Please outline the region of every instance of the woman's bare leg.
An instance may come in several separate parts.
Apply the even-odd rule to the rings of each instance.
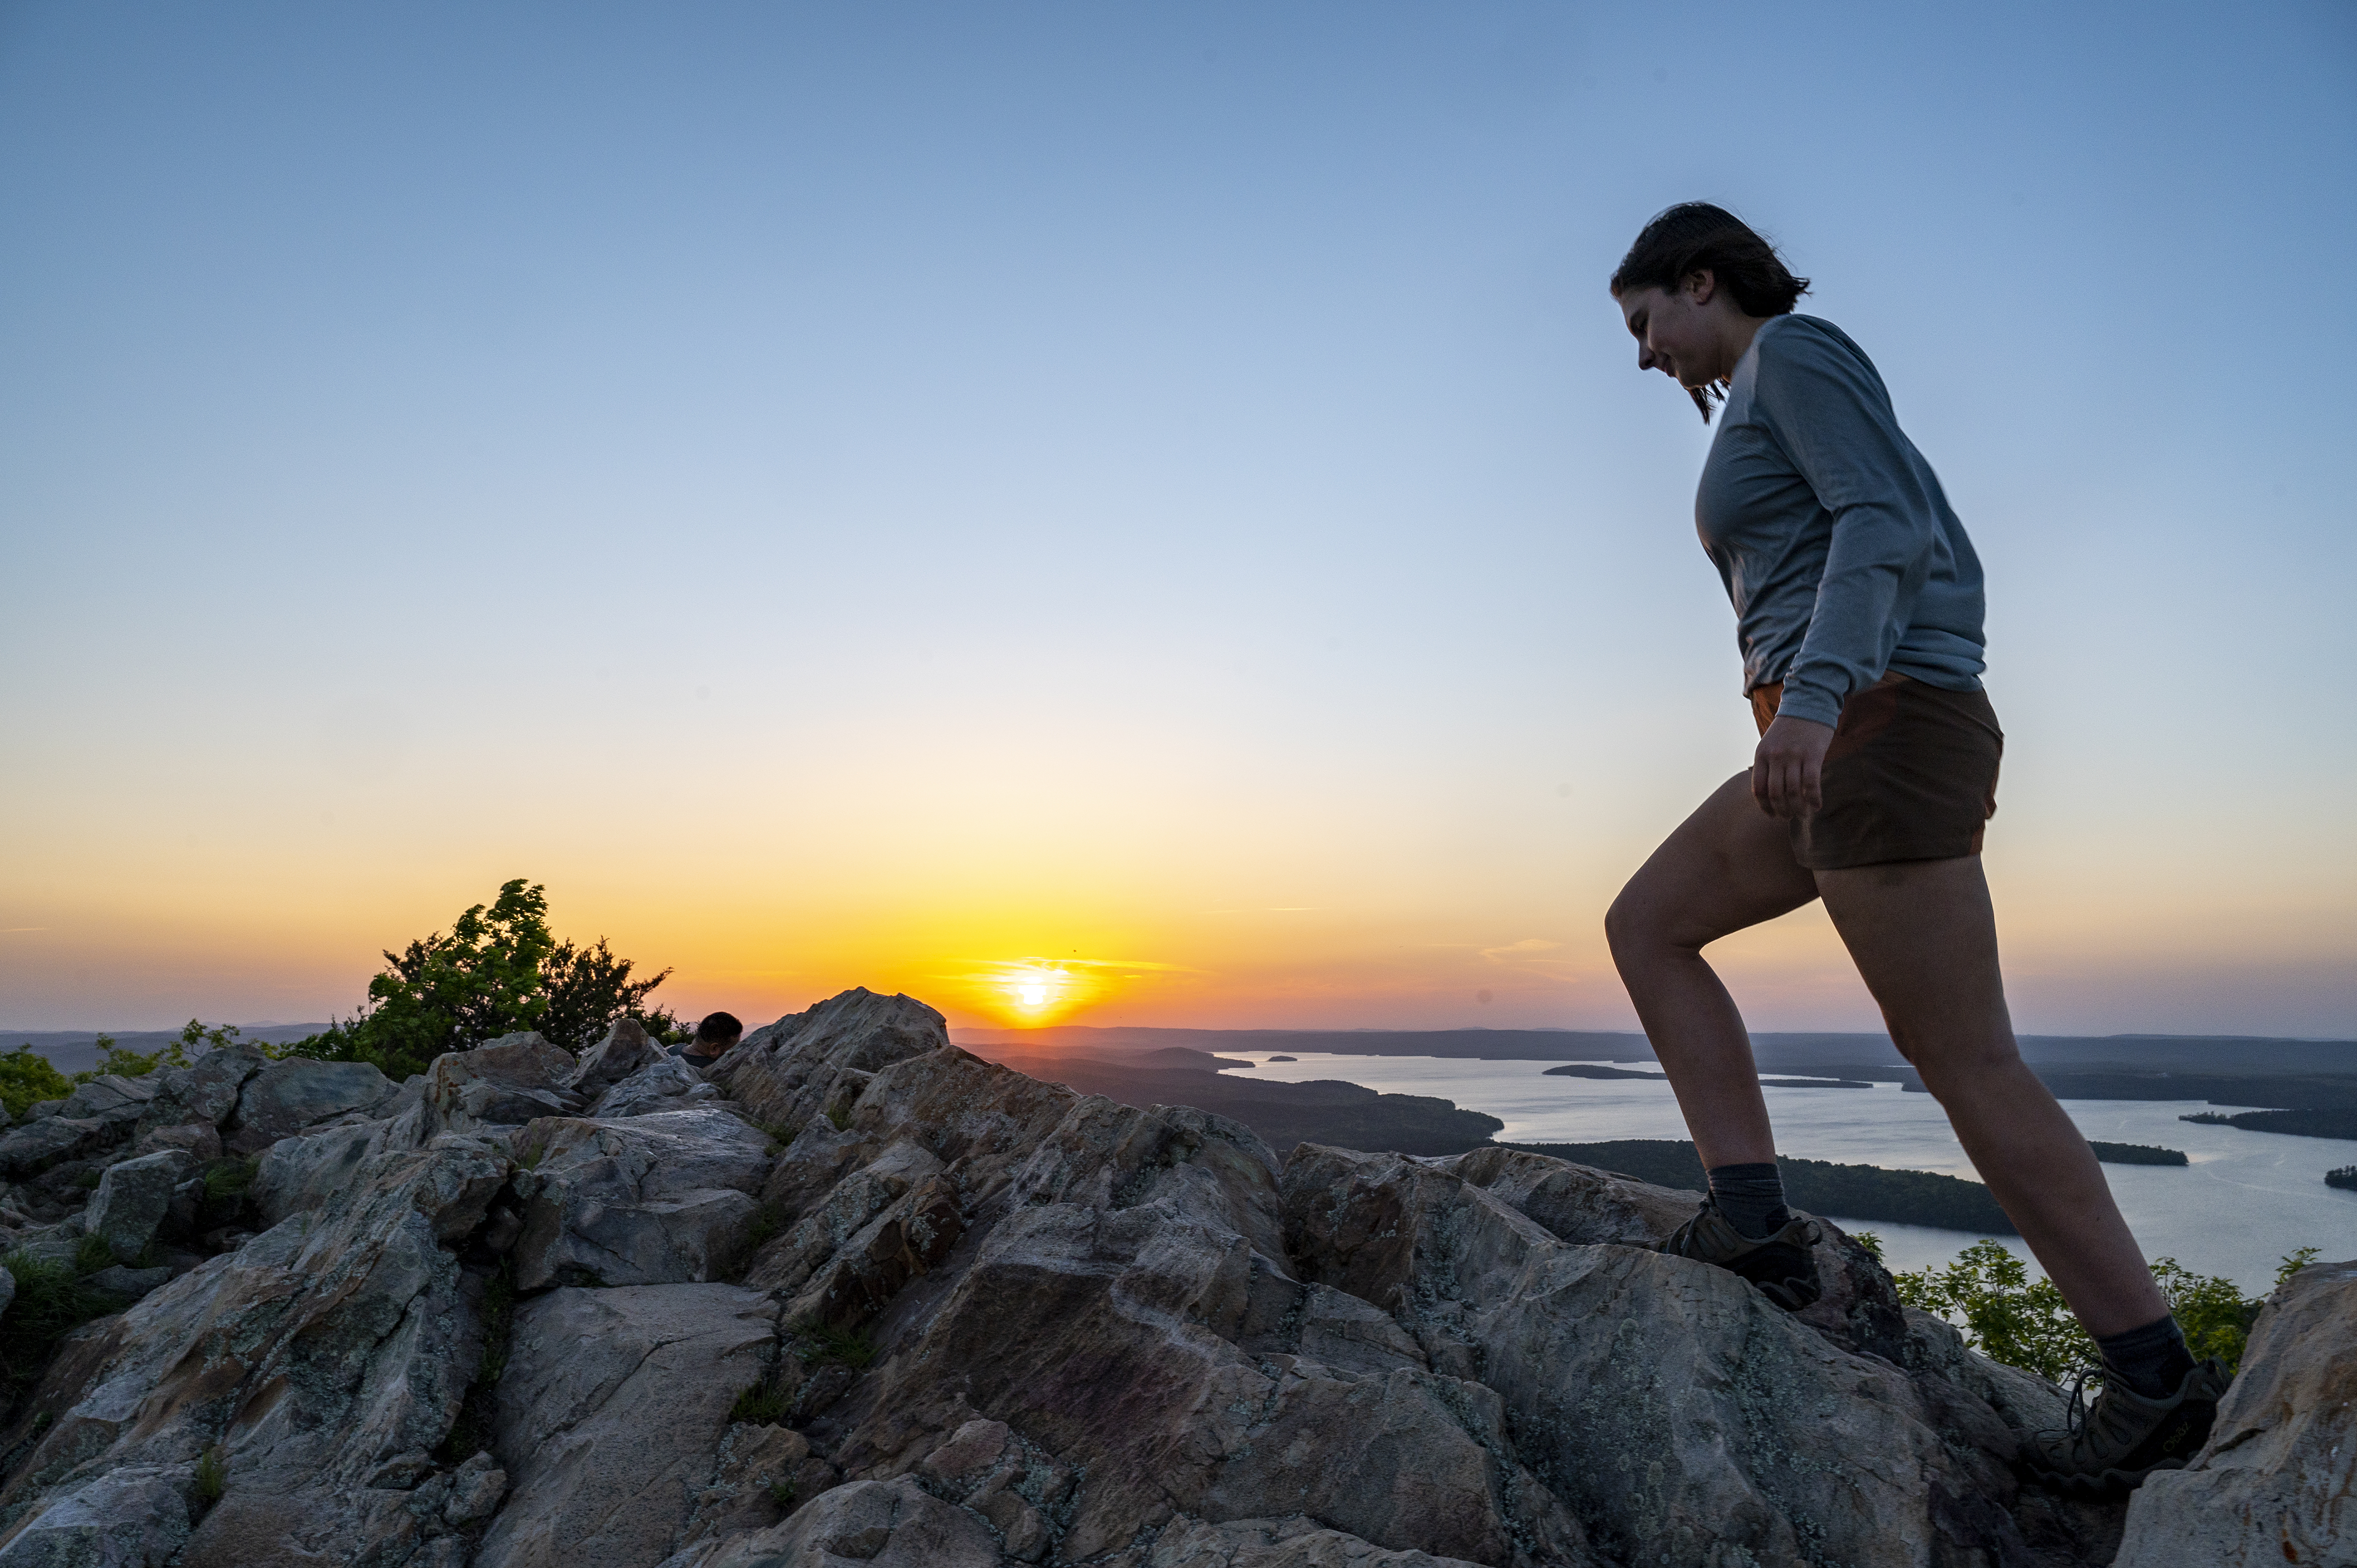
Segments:
[[[1946,1112],[1964,1151],[2090,1335],[2104,1336],[2150,1324],[2169,1312],[2086,1140],[2018,1055],[2004,995],[1991,902],[1978,856],[1815,872],[1827,910],[1882,1012],[1892,1040]]]
[[[1793,861],[1786,825],[1765,816],[1752,800],[1748,772],[1727,781],[1674,831],[1623,888],[1606,917],[1606,930],[1616,965],[1673,1088],[1704,1167],[1775,1160],[1773,1137],[1743,1020],[1730,995],[1698,950],[1712,940],[1787,913],[1819,896],[1812,874]]]

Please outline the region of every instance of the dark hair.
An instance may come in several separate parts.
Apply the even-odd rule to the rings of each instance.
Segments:
[[[725,1012],[716,1012],[705,1017],[698,1025],[694,1033],[694,1039],[700,1043],[716,1043],[734,1040],[741,1036],[743,1030],[742,1023],[733,1015]]]
[[[1684,202],[1664,209],[1647,222],[1610,278],[1609,288],[1616,299],[1629,290],[1655,287],[1673,292],[1695,272],[1708,269],[1749,317],[1770,317],[1791,313],[1798,297],[1810,290],[1810,279],[1795,276],[1770,242],[1726,209],[1706,202]],[[1689,390],[1706,424],[1720,387],[1714,385]]]

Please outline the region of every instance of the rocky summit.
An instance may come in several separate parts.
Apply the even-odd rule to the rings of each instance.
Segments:
[[[9,1247],[52,1260],[105,1247],[125,1309],[68,1334],[18,1399],[1,1446],[0,1564],[414,1568],[994,1568],[1052,1563],[1146,1568],[1383,1568],[1812,1564],[1928,1567],[2357,1563],[2357,1264],[2311,1266],[2269,1303],[2209,1448],[2122,1506],[2070,1500],[2016,1478],[2020,1436],[2065,1420],[2058,1389],[1971,1352],[1945,1322],[1903,1307],[1870,1254],[1830,1225],[1818,1257],[1824,1299],[1789,1316],[1734,1275],[1652,1251],[1695,1197],[1503,1147],[1424,1159],[1302,1144],[1283,1159],[1242,1123],[1189,1107],[1125,1105],[986,1063],[950,1044],[940,1015],[916,1001],[855,991],[767,1026],[699,1075],[625,1024],[577,1058],[526,1035],[448,1056],[399,1086],[364,1068],[220,1050],[188,1069],[91,1083],[0,1136]]]

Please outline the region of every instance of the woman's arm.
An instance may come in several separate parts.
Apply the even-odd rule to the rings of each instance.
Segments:
[[[1938,508],[1926,468],[1897,424],[1879,378],[1864,359],[1813,325],[1794,323],[1762,341],[1755,392],[1756,412],[1833,519],[1831,541],[1808,631],[1784,679],[1779,714],[1833,727],[1848,695],[1882,678],[1933,562],[1941,530]]]

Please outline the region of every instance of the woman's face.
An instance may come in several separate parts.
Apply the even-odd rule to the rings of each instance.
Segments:
[[[1674,291],[1654,286],[1630,290],[1618,298],[1627,327],[1639,344],[1638,366],[1641,371],[1660,370],[1690,392],[1726,378],[1734,367],[1725,360],[1725,302],[1719,301],[1712,274],[1701,271]]]

